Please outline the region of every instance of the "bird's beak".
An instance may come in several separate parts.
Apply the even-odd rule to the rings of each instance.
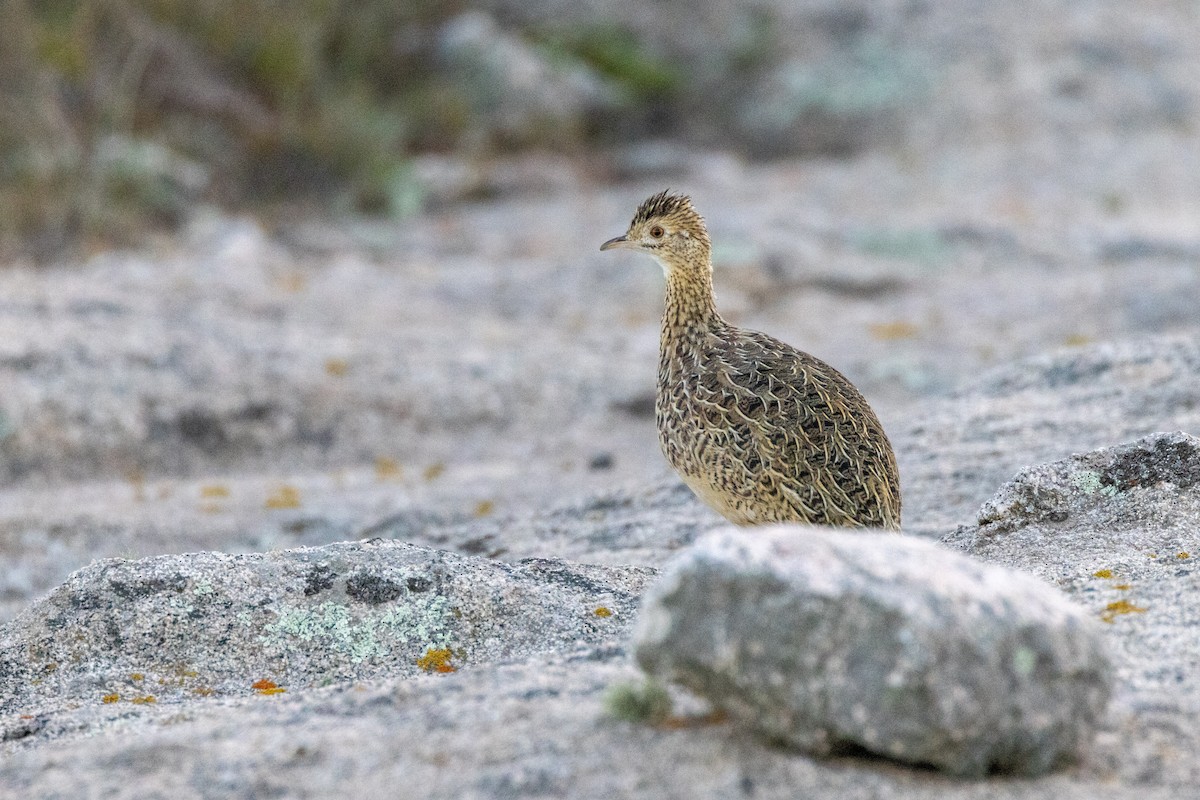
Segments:
[[[601,251],[620,248],[621,249],[633,249],[635,245],[626,238],[625,234],[611,239],[603,243],[600,247]]]

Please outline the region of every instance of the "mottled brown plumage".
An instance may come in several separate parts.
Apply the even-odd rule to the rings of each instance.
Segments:
[[[715,308],[712,283],[711,245],[705,223],[686,196],[661,192],[641,204],[626,234],[604,243],[600,249],[624,248],[648,253],[661,263],[667,280],[666,303],[662,321],[656,411],[660,442],[664,455],[694,492],[732,522],[742,525],[787,521],[845,526],[899,528],[901,504],[896,460],[883,428],[860,392],[839,372],[822,361],[762,333],[740,329],[725,322]]]

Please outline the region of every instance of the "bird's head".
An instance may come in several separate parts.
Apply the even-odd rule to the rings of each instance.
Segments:
[[[673,270],[693,268],[711,270],[710,261],[711,244],[703,218],[696,212],[689,197],[663,191],[649,198],[641,204],[634,216],[626,233],[602,243],[600,250],[621,249],[637,251],[651,255],[660,263],[669,278]]]

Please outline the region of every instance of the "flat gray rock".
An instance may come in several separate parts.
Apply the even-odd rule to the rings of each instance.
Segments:
[[[768,737],[823,754],[851,746],[912,763],[932,764],[952,774],[978,776],[997,771],[1036,776],[1072,758],[1091,738],[1111,692],[1111,667],[1099,626],[1059,592],[1028,575],[974,561],[928,543],[892,535],[784,526],[750,532],[734,530],[711,534],[672,562],[646,593],[635,636],[636,658],[650,674],[686,686]]]
[[[642,587],[654,570],[636,567],[593,567],[540,558],[512,564],[461,556],[385,539],[254,555],[207,553],[95,562],[0,630],[0,708],[7,737],[22,735],[20,720],[39,719],[47,734],[65,728],[80,705],[109,707],[115,719],[133,705],[202,703],[206,700],[303,690],[373,678],[452,672],[467,665],[534,658],[541,653],[563,653],[622,641]],[[43,716],[64,716],[51,724]]]
[[[1200,642],[1195,621],[1200,618],[1200,570],[1195,566],[1200,553],[1200,439],[1176,431],[1158,434],[1021,470],[980,508],[977,525],[962,526],[943,541],[993,563],[1010,565],[1042,577],[1067,591],[1095,618],[1106,624],[1118,678],[1113,707],[1113,730],[1134,730],[1129,746],[1149,776],[1156,770],[1155,764],[1178,764],[1193,781],[1200,778],[1193,754],[1200,751]]]
[[[1078,528],[1081,516],[1099,534],[1132,526],[1143,527],[1154,522],[1157,515],[1145,513],[1153,506],[1173,505],[1176,517],[1200,511],[1200,490],[1193,489],[1200,480],[1200,439],[1181,432],[1152,434],[1128,444],[1109,447],[1046,464],[1026,467],[979,509],[977,534],[970,543],[1032,525],[1063,523],[1074,517]]]

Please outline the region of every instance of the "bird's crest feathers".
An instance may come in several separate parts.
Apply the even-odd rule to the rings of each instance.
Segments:
[[[659,219],[674,225],[686,235],[693,235],[703,242],[708,244],[708,234],[704,220],[693,206],[689,196],[681,194],[672,194],[669,189],[649,197],[638,208],[630,224],[630,230],[653,219]]]
[[[632,227],[656,217],[672,216],[681,211],[685,211],[696,214],[688,195],[672,194],[669,189],[652,196],[643,202],[637,210],[631,223]]]

